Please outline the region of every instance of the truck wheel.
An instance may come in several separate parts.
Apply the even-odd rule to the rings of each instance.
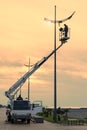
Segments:
[[[11,119],[11,123],[13,124],[14,123],[14,119]]]
[[[24,122],[27,120],[23,119],[20,121]]]
[[[30,124],[30,119],[27,119],[27,124]]]
[[[10,120],[11,122],[11,117],[9,115],[7,119],[9,123]]]

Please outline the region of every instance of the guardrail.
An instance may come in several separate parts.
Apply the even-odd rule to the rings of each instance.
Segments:
[[[87,120],[68,120],[66,121],[60,122],[61,125],[87,125]]]

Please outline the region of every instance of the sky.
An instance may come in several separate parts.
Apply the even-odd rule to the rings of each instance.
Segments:
[[[46,17],[53,20],[54,18],[54,8],[55,4],[57,13],[56,14],[57,20],[63,19],[72,14],[73,11],[77,11],[72,18],[72,19],[65,22],[70,28],[70,39],[67,43],[62,46],[60,50],[57,51],[57,106],[64,107],[87,107],[87,50],[87,41],[86,37],[87,33],[87,9],[86,4],[87,6],[87,0],[82,1],[76,0],[75,1],[71,0],[43,0],[45,1],[38,0],[34,1],[28,0],[0,0],[0,104],[6,104],[8,100],[4,93],[24,74],[26,73],[28,69],[24,64],[28,64],[30,57],[30,64],[33,64],[42,59],[43,57],[48,55],[54,48],[54,25],[44,21],[45,16]],[[44,106],[54,106],[54,57],[52,56],[49,60],[42,65],[30,78],[30,99],[32,103],[35,100],[42,100]],[[27,96],[27,80],[22,89],[22,95],[25,99]],[[61,44],[59,40],[59,26],[57,23],[57,27],[56,36],[57,46]],[[63,27],[63,22],[60,27]]]

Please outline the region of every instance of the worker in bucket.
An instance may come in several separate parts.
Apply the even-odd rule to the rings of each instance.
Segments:
[[[64,26],[64,31],[63,29],[64,33],[64,35],[67,39],[68,35],[68,27],[65,23]]]

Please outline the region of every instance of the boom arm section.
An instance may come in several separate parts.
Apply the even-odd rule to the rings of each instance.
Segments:
[[[9,88],[9,90],[5,92],[5,95],[11,100],[13,100],[13,96],[11,94],[17,89],[21,87],[32,74],[38,69],[39,69],[40,66],[44,64],[44,62],[46,62],[58,49],[64,44],[60,44],[56,49],[57,50],[53,50],[50,54],[45,57],[43,57],[39,62],[35,62],[37,63],[26,73],[15,83],[13,84],[11,88]]]

